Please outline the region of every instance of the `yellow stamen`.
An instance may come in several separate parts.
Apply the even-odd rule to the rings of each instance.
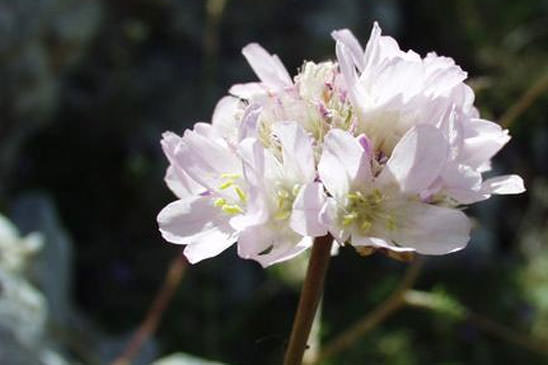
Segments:
[[[284,220],[288,219],[290,215],[290,211],[288,210],[283,210],[285,211],[281,211],[275,214],[275,219],[280,220]]]
[[[221,178],[224,179],[237,179],[241,177],[241,175],[237,173],[223,173],[222,175],[221,173]]]
[[[352,201],[358,201],[362,199],[363,199],[363,194],[362,196],[361,192],[357,191],[358,192],[352,193],[347,194],[347,197]]]
[[[292,192],[293,196],[297,196],[300,190],[301,186],[302,185],[296,184],[295,184],[292,189]]]
[[[366,220],[360,225],[360,230],[362,234],[367,234],[371,228],[372,227],[372,223],[370,221]]]
[[[243,213],[243,211],[241,207],[235,204],[234,205],[224,204],[221,209],[223,210],[223,212],[230,214],[238,214]]]
[[[378,204],[381,202],[382,202],[383,198],[382,194],[378,189],[374,189],[373,193],[370,195],[373,203]]]
[[[221,207],[225,205],[226,204],[226,200],[223,198],[217,198],[216,200],[215,198],[214,205],[217,207]]]
[[[242,202],[246,202],[247,200],[247,196],[239,186],[235,186],[234,189],[237,194],[239,198]]]
[[[344,215],[343,218],[342,222],[343,226],[347,226],[353,223],[358,217],[358,216],[357,212],[351,212],[351,213]]]
[[[226,182],[222,183],[219,187],[219,189],[224,190],[228,188],[234,184],[234,181],[232,180],[227,180]]]

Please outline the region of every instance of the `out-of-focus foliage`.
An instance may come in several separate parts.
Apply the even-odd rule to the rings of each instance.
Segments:
[[[289,70],[296,71],[303,59],[322,60],[335,52],[329,31],[347,26],[362,39],[367,39],[373,19],[379,21],[386,33],[397,37],[403,49],[413,48],[424,54],[431,50],[454,58],[468,73],[484,117],[498,120],[532,84],[548,72],[548,1],[540,0],[361,1],[263,0],[139,0],[130,2],[119,0],[0,0],[0,208],[12,215],[24,234],[38,229],[28,222],[41,205],[36,199],[22,200],[21,195],[37,190],[58,208],[61,222],[74,241],[74,255],[62,243],[64,235],[53,235],[43,249],[72,266],[48,264],[53,276],[36,284],[50,302],[63,303],[70,309],[57,311],[61,304],[52,306],[50,320],[72,330],[70,338],[58,339],[62,350],[86,362],[105,362],[121,352],[127,336],[141,320],[161,282],[171,256],[180,254],[180,248],[163,243],[157,231],[155,215],[172,197],[162,181],[166,165],[158,143],[163,130],[181,131],[198,120],[209,120],[216,100],[225,94],[230,84],[255,79],[239,51],[248,42],[257,41],[281,57]],[[461,253],[429,260],[417,285],[422,291],[442,286],[447,296],[522,333],[548,338],[547,178],[548,128],[546,113],[548,98],[545,92],[510,127],[514,139],[495,160],[496,173],[516,172],[525,177],[530,193],[517,197],[497,197],[472,208],[478,224],[469,247]],[[156,335],[160,355],[182,352],[233,364],[278,364],[284,351],[298,297],[298,281],[303,269],[297,262],[264,271],[255,264],[237,258],[233,250],[189,269]],[[449,320],[449,316],[405,308],[343,353],[325,363],[450,364],[546,363],[547,358],[485,334],[468,322]],[[327,342],[384,299],[397,284],[404,265],[379,255],[363,258],[346,248],[332,260],[327,282],[320,333],[322,342]],[[155,356],[153,342],[144,348],[142,362]],[[78,315],[62,316],[76,306],[90,321]],[[54,213],[46,208],[40,221],[48,221]],[[73,304],[66,304],[71,280]],[[104,331],[118,340],[104,342]],[[63,289],[55,294],[55,277]]]
[[[530,193],[533,198],[525,214],[525,218],[519,241],[521,254],[524,256],[525,264],[518,269],[517,283],[522,289],[526,303],[529,307],[531,322],[531,332],[536,335],[542,338],[548,338],[548,252],[547,248],[548,236],[548,184],[545,178],[538,178],[531,187]]]
[[[48,338],[46,323],[48,312],[47,302],[42,293],[29,282],[27,269],[30,265],[31,256],[39,250],[43,243],[42,237],[36,233],[25,237],[20,237],[16,227],[0,214],[0,356],[0,363],[25,364],[58,365],[68,364],[63,358],[55,352]]]

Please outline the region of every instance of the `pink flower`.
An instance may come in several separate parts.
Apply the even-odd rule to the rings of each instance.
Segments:
[[[469,240],[470,224],[466,215],[457,209],[421,202],[420,193],[429,187],[439,174],[447,160],[449,147],[440,131],[430,126],[415,126],[408,131],[395,147],[393,153],[380,172],[376,175],[372,170],[372,156],[360,145],[359,141],[348,132],[334,129],[325,137],[323,153],[318,167],[321,179],[330,195],[322,212],[322,221],[329,226],[330,233],[342,244],[347,242],[355,246],[369,246],[397,251],[416,251],[422,254],[446,254],[463,248]]]
[[[464,82],[467,75],[452,59],[430,53],[424,58],[412,51],[403,52],[393,38],[382,35],[376,22],[364,50],[349,30],[335,31],[337,62],[305,62],[293,80],[278,57],[270,54],[257,44],[247,45],[242,52],[260,81],[234,85],[216,106],[211,124],[198,123],[181,137],[169,132],[164,135],[162,146],[170,164],[166,174],[166,182],[178,199],[159,212],[158,221],[162,235],[169,242],[186,245],[184,252],[191,263],[215,256],[238,241],[238,255],[267,266],[290,259],[310,247],[314,238],[329,233],[341,244],[437,255],[453,252],[466,246],[470,235],[470,222],[461,209],[463,205],[486,199],[492,194],[516,194],[524,191],[522,178],[514,174],[483,179],[482,174],[490,169],[490,160],[510,139],[508,132],[493,122],[481,119],[474,105],[474,93]]]

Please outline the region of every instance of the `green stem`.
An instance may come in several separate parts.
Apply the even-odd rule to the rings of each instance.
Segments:
[[[329,235],[316,238],[312,247],[311,254],[301,293],[300,299],[284,361],[284,365],[297,365],[301,364],[306,345],[317,308],[320,300],[324,285],[324,281],[328,266],[333,238]]]

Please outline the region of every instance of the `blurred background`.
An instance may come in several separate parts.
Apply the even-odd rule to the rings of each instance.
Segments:
[[[0,273],[0,364],[108,364],[121,355],[148,311],[174,258],[181,255],[182,248],[164,242],[157,231],[156,216],[164,205],[175,199],[162,181],[167,163],[158,145],[162,131],[181,132],[197,121],[209,121],[216,102],[233,83],[256,79],[239,50],[249,42],[256,41],[281,58],[292,75],[304,60],[322,61],[335,56],[331,30],[348,27],[365,43],[374,19],[379,21],[384,33],[397,38],[402,49],[412,49],[424,55],[430,50],[451,57],[469,73],[468,83],[476,90],[476,103],[484,118],[501,122],[510,129],[513,139],[493,161],[496,173],[518,173],[524,177],[529,192],[523,195],[494,197],[469,209],[476,226],[470,246],[459,254],[427,259],[414,287],[437,295],[431,309],[403,308],[342,351],[322,362],[328,364],[548,364],[548,309],[548,95],[548,0],[427,1],[197,0],[0,0],[0,212],[16,225],[20,233],[0,234],[0,239],[17,241],[27,249],[15,254],[24,261],[15,268],[6,264]],[[226,364],[279,364],[289,335],[306,258],[263,271],[258,264],[238,258],[233,248],[216,258],[187,268],[157,329],[135,352],[133,364],[147,364],[168,354],[181,353],[176,364],[205,364],[204,358]],[[326,344],[391,295],[407,265],[378,254],[365,258],[347,248],[331,261],[317,339]],[[462,306],[501,325],[490,330],[454,309]]]

